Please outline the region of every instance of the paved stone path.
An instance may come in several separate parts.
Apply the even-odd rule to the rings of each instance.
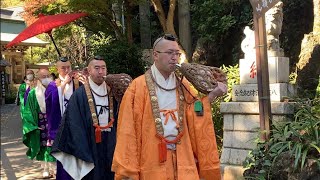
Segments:
[[[19,107],[14,104],[9,104],[0,106],[1,110],[1,180],[26,180],[42,179],[42,175],[40,162],[34,161],[27,158],[26,154],[27,148],[22,142],[22,126],[20,114]]]

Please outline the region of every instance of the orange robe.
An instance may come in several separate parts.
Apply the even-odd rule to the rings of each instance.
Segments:
[[[173,163],[169,159],[164,163],[159,163],[159,152],[158,145],[160,141],[156,136],[156,129],[151,107],[151,102],[144,74],[134,80],[129,87],[123,97],[118,118],[117,138],[117,142],[114,154],[112,169],[115,173],[115,180],[122,180],[125,176],[135,180],[164,180],[171,179],[172,175],[168,169],[168,163]],[[184,105],[185,109],[184,117],[183,121],[185,130],[180,142],[176,147],[177,168],[178,170],[177,174],[178,180],[198,180],[199,178],[207,180],[219,180],[221,179],[219,158],[211,112],[210,104],[206,96],[202,100],[205,115],[198,117],[194,111],[194,103],[186,104],[194,101],[191,95],[183,88],[186,101]],[[189,82],[183,80],[184,85],[190,90]],[[168,152],[168,156],[172,154]]]

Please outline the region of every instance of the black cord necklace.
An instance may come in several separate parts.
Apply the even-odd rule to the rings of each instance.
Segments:
[[[177,84],[176,87],[168,89],[163,87],[157,83],[153,76],[151,71],[150,70],[151,78],[156,85],[161,89],[165,90],[166,91],[170,91],[174,90],[178,87],[179,87],[181,82],[180,81],[176,75],[177,80]]]
[[[93,93],[99,97],[106,97],[108,95],[108,91],[105,95],[100,95],[93,90],[89,84],[90,89]]]

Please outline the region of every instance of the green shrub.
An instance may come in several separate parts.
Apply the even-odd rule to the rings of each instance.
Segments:
[[[133,78],[137,77],[145,72],[145,63],[142,59],[142,51],[140,47],[136,45],[132,44],[128,44],[127,42],[117,41],[112,41],[111,43],[107,42],[103,44],[100,44],[95,51],[95,54],[100,55],[106,60],[108,71],[108,73],[112,74],[121,73],[127,73]]]
[[[307,173],[309,177],[320,175],[320,143],[319,139],[320,131],[320,115],[319,111],[320,107],[320,98],[312,100],[302,100],[296,99],[294,117],[288,121],[272,125],[271,138],[265,142],[259,142],[258,140],[257,148],[251,151],[244,163],[244,167],[250,168],[245,171],[244,176],[248,179],[252,178],[255,179],[286,179],[289,174],[296,174],[297,177]],[[297,179],[303,179],[307,177],[301,177]],[[283,173],[284,170],[287,173]]]
[[[239,69],[238,64],[234,66],[229,66],[227,67],[223,65],[221,68],[227,75],[228,81],[228,93],[224,96],[220,98],[218,98],[212,105],[212,109],[211,107],[212,113],[212,117],[214,122],[214,126],[216,135],[216,137],[218,148],[219,153],[221,154],[222,150],[223,140],[223,116],[220,112],[220,104],[221,100],[225,102],[227,102],[231,101],[232,93],[231,95],[232,87],[232,86],[240,83]]]
[[[11,104],[15,103],[17,95],[18,90],[17,88],[13,86],[9,86],[8,89],[8,91],[6,91],[5,100],[5,104]]]
[[[319,81],[316,91],[316,96],[314,97],[319,98],[320,98],[320,79],[319,77]]]
[[[232,99],[232,89],[233,85],[237,85],[240,84],[240,75],[239,66],[237,63],[236,65],[227,67],[223,65],[221,69],[227,74],[228,82],[228,92],[226,96],[224,97],[224,101],[227,102],[231,101]]]

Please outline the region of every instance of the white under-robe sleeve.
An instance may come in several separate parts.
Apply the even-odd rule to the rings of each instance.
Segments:
[[[94,163],[89,163],[75,157],[75,156],[62,152],[56,152],[52,153],[52,157],[53,156],[59,161],[60,161],[63,166],[63,167],[73,179],[78,180],[82,179],[85,176],[94,168]]]

